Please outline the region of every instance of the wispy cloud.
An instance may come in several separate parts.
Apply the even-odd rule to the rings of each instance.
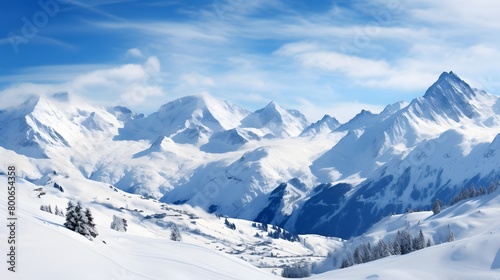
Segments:
[[[148,98],[161,96],[165,94],[162,84],[159,60],[155,57],[149,57],[144,64],[127,64],[109,68],[96,70],[78,75],[66,82],[60,83],[35,83],[25,82],[14,84],[0,91],[0,96],[9,101],[2,104],[2,107],[10,106],[22,102],[27,96],[36,95],[46,95],[58,92],[67,92],[78,95],[90,100],[98,101],[103,104],[114,105],[120,104],[129,106],[135,109],[139,108]],[[158,107],[157,103],[154,107]]]
[[[151,88],[144,87],[146,94],[128,91],[116,84],[126,84],[129,88],[141,83],[144,64],[118,65],[111,60],[98,71],[85,70],[85,74],[60,75],[72,79],[65,85],[72,85],[74,90],[94,96],[93,91],[100,87],[109,92],[116,91],[121,94],[112,94],[113,98],[134,100],[140,103],[168,91],[171,98],[194,93],[208,92],[218,97],[226,98],[254,109],[272,99],[286,106],[304,110],[314,118],[319,110],[331,108],[345,116],[354,116],[360,108],[379,108],[402,99],[408,100],[422,94],[441,72],[452,70],[479,87],[500,69],[495,62],[500,59],[500,38],[491,35],[500,31],[496,13],[500,4],[485,0],[471,2],[463,0],[373,1],[334,1],[330,3],[318,1],[270,1],[216,0],[207,2],[159,1],[148,2],[120,0],[95,1],[75,2],[77,7],[95,16],[82,18],[79,32],[83,34],[96,33],[109,35],[110,41],[103,45],[102,49],[112,54],[119,50],[121,60],[143,58],[153,53],[162,67],[161,83]],[[54,36],[59,32],[52,32],[45,43],[63,46],[67,38]],[[36,74],[29,73],[13,73],[14,80],[26,82]],[[128,6],[139,11],[121,13],[122,9],[115,9],[117,2],[121,2],[120,8]],[[93,53],[102,46],[94,47],[87,52]],[[9,43],[5,38],[0,40],[0,45]],[[85,41],[82,46],[75,44],[78,49],[86,47]],[[488,90],[495,91],[497,87],[489,86]],[[100,75],[105,77],[104,81],[99,80]]]

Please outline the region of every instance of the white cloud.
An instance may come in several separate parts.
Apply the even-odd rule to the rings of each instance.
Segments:
[[[160,66],[159,60],[155,57],[149,57],[144,64],[129,64],[92,71],[78,75],[72,79],[63,83],[54,83],[50,84],[42,83],[19,83],[8,87],[0,91],[0,95],[5,100],[10,100],[8,104],[4,102],[2,106],[10,106],[24,101],[28,96],[35,95],[45,95],[52,94],[56,92],[67,92],[78,95],[84,98],[97,101],[101,103],[116,105],[117,101],[124,105],[130,106],[135,108],[145,102],[149,97],[159,96],[164,94],[161,83]]]
[[[144,56],[140,49],[136,48],[132,48],[132,49],[127,50],[126,55],[131,57],[142,58]]]

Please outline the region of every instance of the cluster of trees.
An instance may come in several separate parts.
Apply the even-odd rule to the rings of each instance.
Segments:
[[[482,186],[477,190],[476,189],[473,183],[470,188],[463,187],[461,191],[455,196],[451,199],[450,204],[450,206],[455,204],[463,200],[484,195],[494,193],[497,189],[497,185],[493,183],[492,182],[486,190],[486,188]],[[445,205],[438,199],[436,199],[433,204],[432,209],[432,210],[434,214],[438,214],[441,212],[441,208]]]
[[[296,234],[294,234],[274,225],[271,225],[271,229],[269,231],[268,224],[264,224],[252,222],[252,226],[261,230],[267,232],[267,236],[268,236],[275,239],[282,239],[293,242],[298,241],[300,241],[300,237]],[[255,237],[259,237],[261,236],[257,233],[256,233]]]
[[[283,239],[291,242],[300,241],[300,237],[296,234],[291,233],[283,229],[273,225],[271,230],[268,232],[268,236],[275,239]]]
[[[496,184],[492,183],[491,183],[487,190],[486,188],[482,186],[477,190],[475,188],[474,184],[471,185],[470,189],[463,187],[459,194],[452,198],[450,205],[453,205],[460,201],[470,198],[471,198],[484,195],[494,193],[497,189],[497,188]]]
[[[62,186],[56,183],[54,183],[53,187],[57,189],[61,192],[64,192],[64,190]]]
[[[66,209],[66,221],[64,224],[65,227],[73,231],[77,232],[91,240],[97,236],[98,234],[94,224],[92,215],[89,208],[83,209],[80,202],[77,202],[76,205],[70,200]]]
[[[53,214],[54,214],[58,216],[65,216],[63,211],[59,209],[60,208],[56,205],[53,213],[52,208],[50,204],[48,205],[42,205],[40,206],[40,210]]]
[[[259,223],[253,222],[252,225],[252,227],[254,227],[266,232],[268,231],[268,224],[263,223]]]
[[[381,239],[376,246],[371,246],[371,243],[364,243],[357,246],[353,253],[348,255],[347,257],[342,260],[341,268],[345,268],[354,265],[368,262],[393,255],[402,255],[410,253],[414,251],[419,250],[432,245],[430,239],[425,240],[425,238],[421,230],[417,236],[413,237],[406,229],[402,231],[398,231],[394,240],[388,243]]]
[[[311,266],[307,263],[304,264],[296,263],[293,265],[288,267],[284,267],[281,276],[285,278],[303,278],[311,276]]]
[[[236,225],[233,223],[229,222],[227,218],[226,217],[224,223],[226,226],[227,227],[233,230],[237,229],[236,228]]]
[[[113,216],[113,220],[110,226],[111,228],[112,229],[113,229],[120,232],[126,232],[128,227],[127,220],[123,218],[118,217],[114,215]]]

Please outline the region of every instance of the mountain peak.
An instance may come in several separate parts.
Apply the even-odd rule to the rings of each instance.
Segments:
[[[263,108],[263,110],[273,110],[278,111],[283,110],[281,106],[279,106],[279,104],[274,101],[269,102],[266,106],[266,107]]]
[[[428,117],[435,120],[435,115],[445,116],[457,122],[464,116],[470,118],[477,114],[476,110],[470,102],[477,96],[477,91],[470,87],[471,86],[461,79],[454,73],[452,71],[442,73],[437,81],[428,89],[423,97],[415,100],[417,106],[423,105],[428,108]],[[421,111],[419,109],[415,111]]]
[[[423,98],[429,98],[439,96],[443,96],[447,98],[453,98],[457,94],[464,95],[470,98],[475,95],[474,90],[464,81],[459,77],[452,71],[448,72],[444,72],[440,75],[438,79],[426,92]]]
[[[322,119],[308,126],[300,135],[301,136],[313,136],[313,135],[329,133],[333,131],[340,126],[340,122],[334,117],[331,117],[331,116],[327,114],[322,117]]]
[[[297,136],[307,127],[307,120],[303,114],[296,110],[285,110],[274,101],[270,101],[265,107],[254,112],[241,121],[242,127],[262,129],[269,135],[282,138],[284,137]]]

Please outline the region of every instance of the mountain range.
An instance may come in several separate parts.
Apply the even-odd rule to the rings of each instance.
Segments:
[[[174,204],[188,204],[212,213],[277,225],[295,233],[311,233],[347,238],[361,234],[382,218],[390,214],[430,208],[435,198],[447,203],[464,187],[487,186],[500,180],[500,97],[469,86],[453,72],[444,72],[422,97],[389,105],[378,115],[365,110],[343,125],[329,115],[311,124],[298,110],[286,110],[274,101],[254,113],[231,103],[206,95],[184,97],[167,103],[150,115],[137,114],[124,107],[108,107],[92,105],[75,96],[64,93],[30,98],[23,103],[0,111],[0,155],[18,166],[21,177],[35,183],[53,172],[64,176],[99,181],[128,192]],[[1,172],[8,173],[3,166]]]

